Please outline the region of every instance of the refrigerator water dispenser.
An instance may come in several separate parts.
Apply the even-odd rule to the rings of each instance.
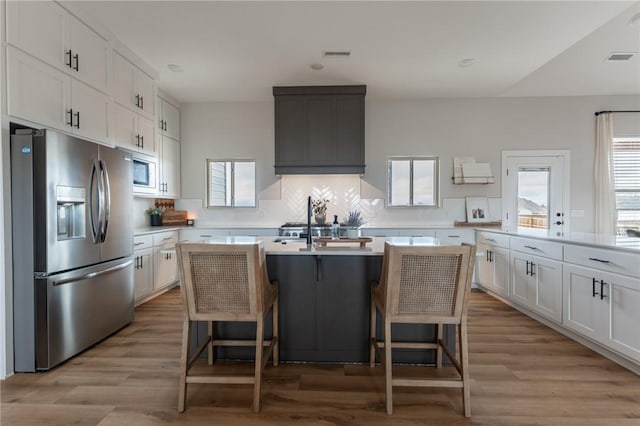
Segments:
[[[56,186],[57,212],[57,240],[65,240],[79,238],[84,238],[86,226],[85,219],[86,203],[85,188],[66,186]]]

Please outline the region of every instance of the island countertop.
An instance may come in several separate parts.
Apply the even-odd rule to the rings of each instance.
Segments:
[[[227,237],[215,237],[197,242],[201,243],[218,244],[252,244],[256,242],[261,242],[267,255],[292,255],[301,256],[316,255],[381,256],[384,254],[384,248],[385,242],[396,245],[431,246],[441,245],[436,238],[430,237],[369,237],[372,241],[367,243],[366,247],[359,247],[358,242],[340,243],[329,242],[327,247],[321,247],[314,244],[312,248],[308,249],[304,238],[297,241],[291,239],[281,242],[277,242],[280,238],[272,236],[229,236]]]

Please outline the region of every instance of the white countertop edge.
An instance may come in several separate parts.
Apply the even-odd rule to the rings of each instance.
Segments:
[[[640,238],[634,237],[617,237],[599,234],[578,232],[569,233],[561,236],[549,234],[547,230],[534,230],[526,228],[484,228],[478,227],[473,230],[485,232],[503,234],[516,237],[529,238],[583,246],[608,249],[640,254]]]

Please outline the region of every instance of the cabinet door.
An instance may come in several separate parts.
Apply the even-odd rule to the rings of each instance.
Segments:
[[[137,130],[137,114],[133,111],[117,103],[114,106],[114,143],[118,146],[124,147],[130,149],[138,150],[139,134]]]
[[[140,97],[139,105],[142,112],[151,117],[155,115],[155,98],[156,92],[155,83],[152,78],[145,73],[138,69],[137,70],[136,79],[137,93]]]
[[[109,127],[110,100],[106,95],[98,91],[75,79],[71,79],[71,102],[74,116],[73,123],[73,131],[78,135],[102,142],[109,143],[111,142]]]
[[[509,295],[509,286],[510,280],[509,269],[509,251],[498,247],[492,247],[492,260],[494,272],[494,280],[493,284],[495,292],[503,296],[508,297]]]
[[[364,145],[362,142],[364,139],[364,96],[342,95],[336,95],[334,98],[335,116],[334,114],[335,126],[335,162],[339,164],[350,165],[364,164]]]
[[[521,255],[517,253],[511,253],[511,288],[510,297],[513,301],[525,306],[530,306],[533,294],[534,294],[533,289],[530,288],[532,285],[528,272],[530,268],[529,263],[529,257],[525,255]]]
[[[69,32],[70,30],[69,44],[73,54],[71,71],[73,75],[88,84],[106,93],[109,93],[109,75],[108,68],[110,49],[107,41],[89,27],[74,18],[70,18]]]
[[[153,120],[145,118],[144,116],[138,114],[137,119],[137,133],[140,137],[140,150],[145,153],[154,155],[158,152],[156,150],[155,135],[155,128]]]
[[[599,292],[599,287],[594,285],[593,281],[596,277],[598,273],[597,271],[565,264],[563,275],[563,307],[562,311],[563,319],[563,325],[581,334],[598,341],[601,334],[602,308],[599,296],[594,294],[594,292]]]
[[[488,289],[494,290],[493,283],[494,280],[493,265],[490,261],[489,255],[490,248],[486,245],[477,245],[477,257],[476,259],[478,268],[477,275],[477,282],[484,287]]]
[[[640,324],[640,280],[612,274],[602,274],[604,296],[601,302],[603,309],[603,320],[604,324],[602,340],[604,344],[640,362],[640,332],[637,328]]]
[[[164,127],[163,134],[172,138],[176,140],[180,140],[180,113],[178,108],[167,102],[161,99],[162,116],[162,120],[164,120]]]
[[[138,250],[134,252],[134,261],[135,267],[134,272],[135,294],[135,300],[139,300],[149,294],[153,291],[153,252],[151,248],[148,249]]]
[[[162,253],[163,246],[158,246],[153,248],[153,262],[154,266],[153,271],[153,287],[154,291],[165,288],[177,281],[177,264],[175,254],[167,253]]]
[[[306,155],[305,159],[308,164],[312,164],[325,165],[333,161],[336,157],[336,148],[334,145],[334,138],[332,125],[333,119],[333,105],[332,98],[328,96],[307,96],[305,107],[306,109]]]
[[[32,121],[47,127],[65,130],[70,130],[67,111],[70,109],[71,79],[68,75],[12,47],[7,47],[8,65],[7,102],[9,115]]]
[[[544,316],[560,323],[562,320],[562,263],[547,259],[537,257],[533,257],[534,266],[532,268],[534,272],[535,298],[533,301],[533,306],[536,311]]]
[[[179,142],[166,136],[162,138],[162,180],[164,186],[162,195],[166,197],[179,197],[180,193],[180,146]]]
[[[115,100],[123,105],[134,108],[137,108],[135,102],[137,93],[136,86],[137,74],[138,70],[132,63],[116,52],[113,52],[113,75],[114,85],[113,96]]]
[[[307,155],[306,150],[306,117],[305,100],[295,96],[278,96],[275,101],[276,117],[275,131],[276,135],[275,144],[275,165],[287,165],[294,166],[302,164]]]
[[[68,57],[65,52],[67,48],[67,22],[69,15],[62,7],[51,1],[6,1],[7,42],[33,55],[56,68],[68,70]]]

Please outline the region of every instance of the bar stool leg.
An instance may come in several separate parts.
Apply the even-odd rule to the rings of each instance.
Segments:
[[[264,317],[262,317],[257,320],[256,333],[256,342],[255,365],[254,389],[253,410],[257,414],[260,410],[261,381],[262,373],[262,361],[264,349],[263,347],[264,335]]]
[[[393,414],[392,382],[392,360],[391,327],[391,322],[385,318],[384,346],[385,348],[385,380],[386,410],[387,414]]]
[[[373,293],[372,295],[370,305],[370,343],[369,341],[370,350],[369,363],[370,367],[375,367],[375,359],[376,353],[375,349],[376,325],[376,319],[377,315],[375,303],[373,299]]]
[[[207,352],[208,364],[212,366],[215,361],[215,357],[213,341],[215,338],[215,322],[213,321],[209,321],[207,325],[208,327],[208,336],[210,340],[208,345],[207,346]]]
[[[458,330],[461,362],[463,386],[462,390],[463,394],[463,399],[464,413],[465,417],[471,417],[470,396],[470,389],[468,364],[468,339],[466,321],[464,321],[458,326]]]
[[[179,387],[178,412],[184,412],[186,399],[186,381],[188,366],[188,350],[190,341],[191,323],[188,318],[185,318],[183,322],[183,330],[181,354],[180,365],[180,380]]]
[[[441,345],[440,342],[443,338],[443,324],[437,324],[436,345],[437,343],[436,356],[436,368],[442,368],[442,360],[443,350]]]

